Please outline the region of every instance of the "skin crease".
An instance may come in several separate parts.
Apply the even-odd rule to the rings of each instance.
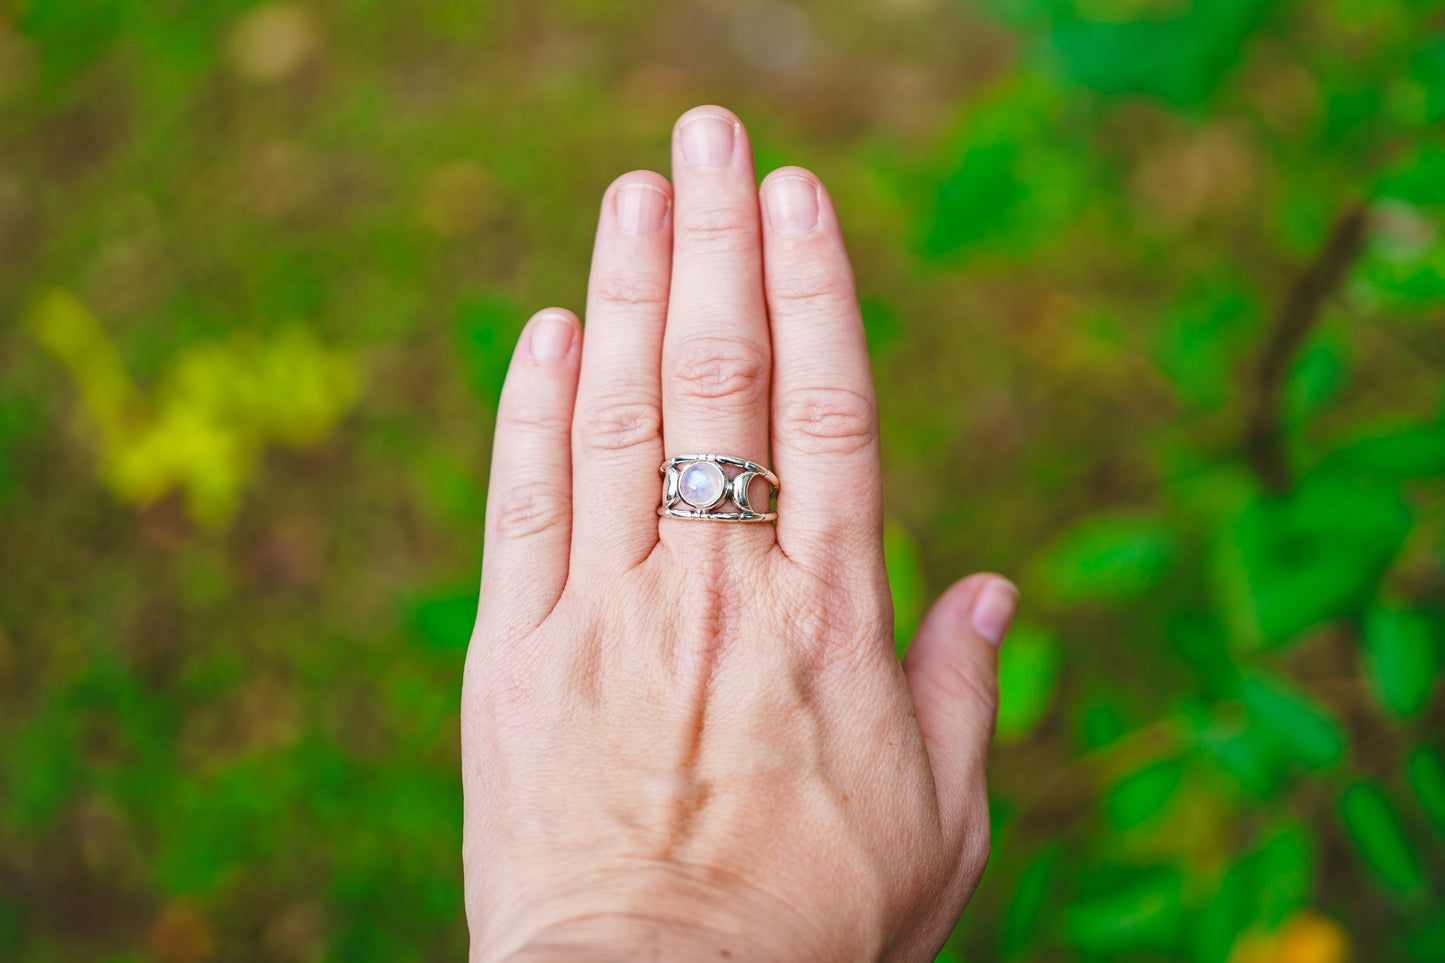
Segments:
[[[1017,604],[1014,588],[999,576],[975,575],[947,590],[925,620],[902,666],[894,654],[891,602],[884,565],[877,409],[853,281],[835,210],[817,177],[797,167],[774,172],[757,187],[746,129],[722,107],[699,107],[681,117],[673,136],[673,183],[650,171],[621,176],[603,197],[588,293],[586,339],[574,314],[552,308],[535,315],[520,337],[499,405],[478,618],[467,657],[462,696],[465,883],[472,961],[734,960],[799,961],[932,960],[953,928],[983,869],[990,845],[984,769],[996,711],[996,649]],[[771,465],[781,477],[777,525],[658,519],[661,462],[690,450],[736,455]]]

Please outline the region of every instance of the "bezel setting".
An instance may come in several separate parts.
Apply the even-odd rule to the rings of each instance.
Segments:
[[[678,471],[678,489],[682,501],[698,510],[710,510],[718,506],[729,497],[731,490],[731,483],[726,474],[714,461],[697,460],[680,467]],[[699,501],[690,495],[689,476],[695,474],[708,474],[709,489],[715,484],[717,491],[715,496],[705,501]]]

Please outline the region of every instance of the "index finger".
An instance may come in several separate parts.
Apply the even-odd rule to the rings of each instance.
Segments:
[[[762,183],[764,275],[774,357],[771,415],[772,451],[780,482],[776,539],[787,556],[881,560],[882,532],[881,476],[875,391],[854,280],[834,206],[820,181],[812,173],[797,167],[775,170]]]

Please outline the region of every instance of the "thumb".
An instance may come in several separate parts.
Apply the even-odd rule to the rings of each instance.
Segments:
[[[944,827],[960,830],[972,809],[980,805],[988,750],[992,740],[997,711],[997,648],[1007,631],[1018,603],[1018,590],[1006,578],[990,574],[975,574],[955,584],[942,595],[926,616],[906,654],[903,665],[932,768]]]

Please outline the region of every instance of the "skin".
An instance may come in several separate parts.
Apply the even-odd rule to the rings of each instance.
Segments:
[[[926,618],[902,665],[897,661],[883,551],[878,419],[863,327],[836,211],[818,178],[802,168],[781,168],[756,186],[749,138],[736,117],[720,107],[698,107],[681,117],[673,135],[673,182],[646,170],[618,177],[602,200],[587,300],[586,339],[575,315],[557,308],[538,313],[522,332],[499,403],[478,619],[466,661],[462,701],[465,881],[472,961],[712,960],[932,960],[953,928],[985,865],[990,844],[984,771],[996,710],[996,650],[1017,605],[1015,588],[1000,576],[975,575],[948,589]],[[699,451],[737,455],[772,466],[782,479],[776,526],[657,518],[664,458]]]

